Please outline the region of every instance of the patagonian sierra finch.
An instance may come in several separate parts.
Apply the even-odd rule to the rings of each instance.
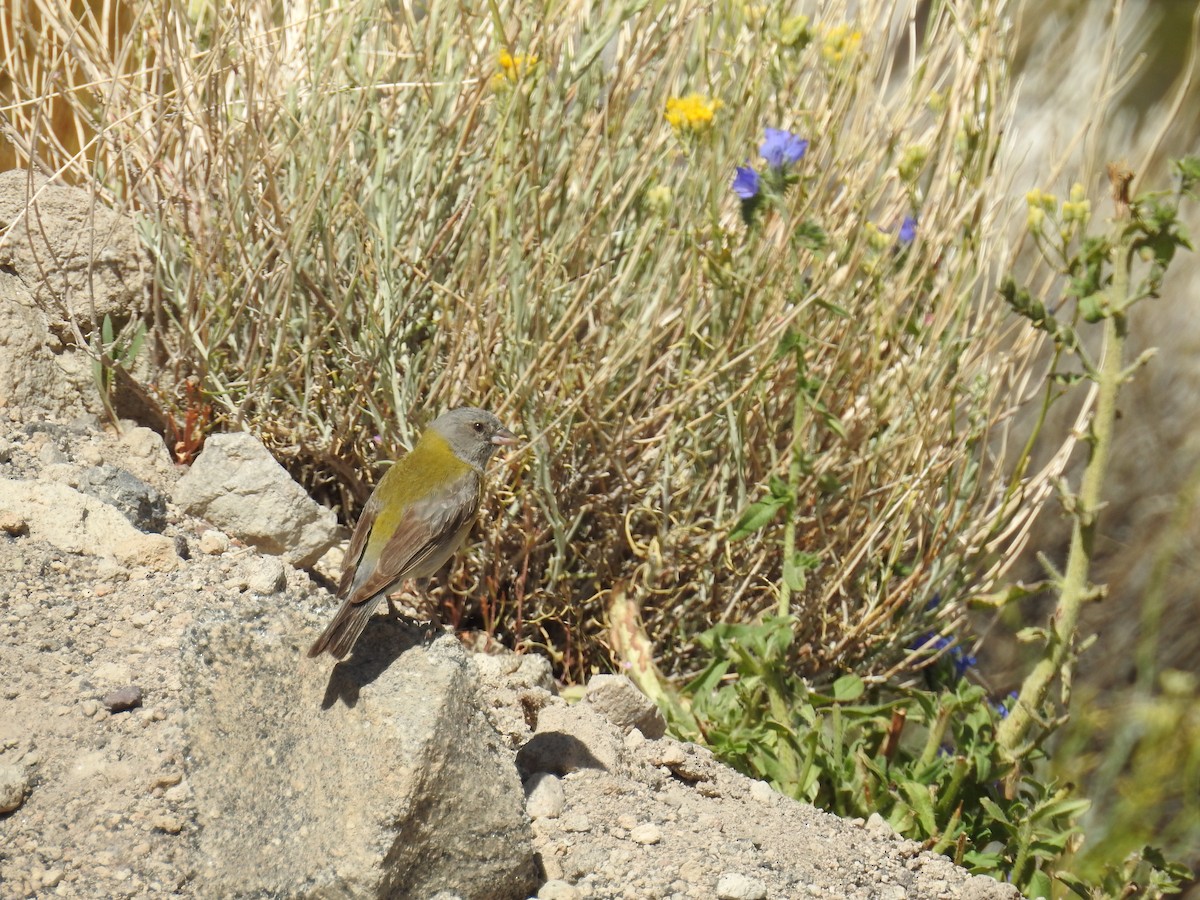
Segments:
[[[462,544],[475,520],[481,503],[484,467],[498,447],[515,444],[517,439],[491,412],[463,406],[444,413],[427,428],[412,451],[397,461],[383,476],[368,501],[352,535],[338,592],[343,601],[333,620],[307,652],[311,658],[327,651],[338,659],[346,657],[362,633],[379,602],[408,579],[424,578],[436,572]]]

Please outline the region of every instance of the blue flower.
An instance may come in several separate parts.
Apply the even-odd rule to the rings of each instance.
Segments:
[[[912,216],[907,216],[903,221],[899,231],[898,240],[900,244],[905,245],[911,244],[915,238],[917,229],[918,221],[916,217]]]
[[[786,130],[766,128],[764,141],[760,147],[760,154],[767,162],[769,166],[775,169],[782,169],[799,161],[805,155],[809,142]]]
[[[915,649],[928,651],[929,655],[944,654],[952,662],[955,679],[962,679],[969,670],[977,667],[977,658],[955,642],[953,638],[932,634],[927,634]]]
[[[1001,719],[1007,718],[1010,712],[1009,700],[1015,701],[1018,697],[1016,690],[1009,693],[1005,699],[999,702],[993,703],[995,709]]]
[[[751,167],[739,165],[736,169],[736,174],[732,184],[733,191],[743,200],[752,200],[760,193],[761,179],[759,173]]]

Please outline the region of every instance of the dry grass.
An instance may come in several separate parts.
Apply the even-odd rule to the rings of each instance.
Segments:
[[[993,168],[1008,99],[1005,1],[823,3],[809,12],[813,41],[784,46],[791,25],[775,6],[720,2],[534,5],[525,2],[397,4],[352,0],[330,6],[257,3],[98,2],[80,19],[48,0],[33,0],[30,20],[14,10],[0,37],[10,82],[0,86],[0,120],[18,161],[85,185],[138,218],[158,268],[152,311],[162,403],[183,416],[189,375],[199,379],[224,428],[251,428],[319,495],[352,509],[364,498],[354,472],[369,473],[440,409],[464,401],[493,408],[532,437],[493,480],[500,488],[469,559],[439,595],[449,606],[515,644],[543,646],[570,677],[617,664],[606,645],[606,599],[616,586],[637,600],[666,670],[686,670],[694,633],[718,619],[748,619],[774,607],[782,562],[779,524],[742,543],[726,541],[730,526],[801,447],[809,455],[796,514],[798,545],[822,560],[795,602],[803,671],[882,674],[903,665],[918,634],[956,628],[968,600],[996,589],[1051,471],[1010,483],[996,462],[1014,412],[1029,395],[1033,344],[992,292],[1010,253],[1003,233],[1006,174]],[[755,157],[764,126],[785,127],[811,139],[800,190],[757,230],[746,232],[729,186],[735,166]],[[662,116],[667,98],[696,91],[723,101],[708,131],[677,135]],[[804,336],[808,407],[824,407],[842,428],[815,414],[793,435],[796,367],[774,352],[787,328]],[[872,227],[894,230],[910,211],[921,215],[917,241],[902,253]],[[824,37],[842,23],[862,31],[861,45],[838,61]],[[502,50],[538,60],[510,80],[497,63]],[[802,223],[818,224],[828,239],[819,250],[796,238]],[[916,148],[927,156],[911,180],[897,165]],[[48,127],[65,105],[71,128]]]

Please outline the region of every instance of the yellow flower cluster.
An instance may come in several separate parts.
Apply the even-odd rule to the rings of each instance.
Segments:
[[[826,30],[823,38],[822,55],[826,62],[832,65],[838,65],[855,54],[858,50],[862,42],[862,32],[846,24],[840,24]]]
[[[698,93],[693,93],[684,97],[671,97],[666,101],[665,117],[677,134],[705,132],[712,125],[715,113],[722,105],[721,100],[708,98]]]
[[[1026,193],[1026,202],[1028,207],[1027,222],[1027,227],[1031,232],[1036,234],[1042,231],[1046,213],[1056,213],[1058,208],[1058,200],[1056,196],[1036,188]]]
[[[498,57],[498,71],[493,75],[491,83],[493,89],[499,89],[517,84],[520,80],[533,72],[538,62],[538,57],[534,55],[513,55],[507,50],[501,50]]]
[[[1082,184],[1076,183],[1071,187],[1069,200],[1062,205],[1062,218],[1064,223],[1074,222],[1085,223],[1090,216],[1090,202],[1086,198],[1086,193]]]

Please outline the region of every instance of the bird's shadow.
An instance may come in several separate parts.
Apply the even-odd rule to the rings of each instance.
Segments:
[[[402,655],[412,647],[428,645],[432,633],[427,625],[407,618],[378,615],[372,618],[347,659],[338,662],[330,672],[321,708],[327,710],[340,700],[350,709],[356,706],[362,688],[372,683]]]

